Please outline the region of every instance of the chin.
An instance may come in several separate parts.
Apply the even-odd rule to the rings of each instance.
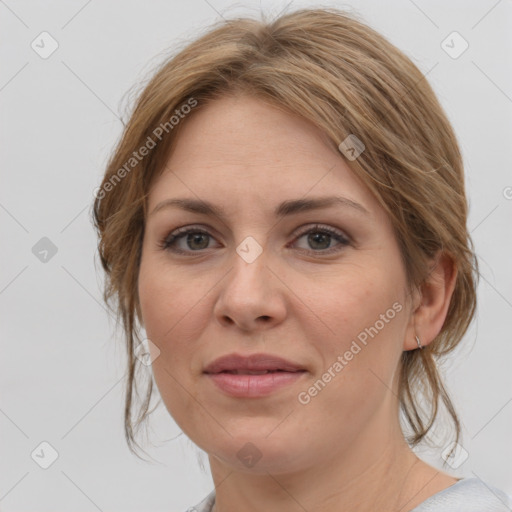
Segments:
[[[207,452],[209,456],[238,471],[254,474],[270,474],[288,473],[303,468],[304,461],[308,459],[309,455],[300,451],[308,448],[303,443],[294,441],[292,436],[283,432],[279,435],[276,430],[271,432],[279,423],[274,423],[272,427],[264,430],[253,428],[247,428],[236,431],[230,431],[233,437],[226,435],[214,445],[210,437],[202,449]],[[254,435],[250,435],[249,431],[255,431]]]

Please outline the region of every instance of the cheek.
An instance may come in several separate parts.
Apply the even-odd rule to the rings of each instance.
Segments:
[[[178,383],[183,383],[190,391],[194,384],[194,380],[198,371],[197,354],[202,348],[198,343],[211,317],[212,305],[207,291],[212,288],[199,277],[193,280],[176,272],[171,272],[155,258],[141,261],[138,286],[143,323],[147,336],[160,350],[159,356],[153,363],[152,368],[160,390],[169,390],[169,396],[186,395]]]
[[[196,331],[204,320],[201,316],[203,310],[197,302],[197,297],[191,291],[190,282],[186,285],[176,276],[166,275],[156,261],[142,260],[139,276],[138,287],[143,323],[147,336],[158,348],[160,352],[152,363],[151,370],[163,401],[170,415],[182,430],[187,432],[196,420],[189,412],[194,410],[194,402],[191,395],[196,395],[190,364],[197,348],[192,341],[198,336]]]
[[[156,343],[164,349],[173,340],[182,340],[182,337],[189,338],[193,334],[186,331],[194,325],[199,325],[201,322],[199,317],[203,309],[198,301],[198,289],[195,284],[183,278],[178,274],[167,270],[157,258],[150,257],[142,261],[138,281],[138,289],[143,320],[145,328],[149,338],[153,337]],[[190,321],[193,315],[195,323]],[[175,336],[179,332],[181,336]]]
[[[319,401],[325,404],[327,408],[342,406],[343,414],[366,414],[365,407],[372,408],[380,401],[392,385],[393,377],[399,361],[406,324],[405,310],[402,291],[403,277],[399,267],[389,268],[380,267],[374,262],[345,273],[345,277],[332,282],[333,288],[330,294],[317,297],[317,304],[324,304],[320,316],[330,328],[325,335],[318,340],[317,350],[321,353],[323,374],[315,376],[321,380],[318,384],[318,395],[324,395]]]
[[[311,303],[315,304],[320,316],[330,328],[329,332],[339,343],[338,349],[358,338],[364,343],[366,337],[371,340],[369,331],[376,335],[375,328],[382,339],[390,337],[392,331],[395,335],[397,329],[403,321],[403,316],[398,312],[403,309],[403,277],[399,267],[395,268],[385,267],[373,259],[345,268],[329,281],[329,292],[325,294],[325,288],[319,288],[315,296],[311,298]]]

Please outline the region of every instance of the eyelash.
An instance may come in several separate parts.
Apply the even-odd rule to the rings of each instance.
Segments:
[[[320,225],[317,224],[305,231],[298,234],[294,240],[294,242],[305,235],[312,233],[320,233],[329,235],[339,242],[339,246],[332,247],[325,250],[315,250],[299,249],[300,251],[318,254],[329,254],[340,251],[346,246],[350,244],[350,240],[340,232],[329,227]],[[176,242],[190,233],[202,234],[211,237],[213,236],[203,229],[192,227],[186,227],[184,228],[179,228],[165,237],[158,245],[162,250],[169,251],[180,254],[199,253],[207,249],[195,250],[197,251],[189,250],[186,251],[173,247]]]

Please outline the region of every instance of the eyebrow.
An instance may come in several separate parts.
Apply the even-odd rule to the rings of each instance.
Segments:
[[[348,207],[361,213],[370,216],[370,212],[361,204],[345,197],[337,196],[329,196],[327,197],[319,197],[307,199],[288,200],[281,203],[275,210],[274,214],[278,217],[283,217],[307,211],[316,210],[333,206],[340,206]],[[224,209],[207,201],[190,198],[172,198],[163,201],[156,205],[150,215],[167,208],[177,207],[189,212],[216,216],[222,219],[226,218],[226,213]]]

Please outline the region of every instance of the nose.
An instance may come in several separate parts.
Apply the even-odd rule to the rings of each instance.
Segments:
[[[236,327],[243,331],[250,331],[265,330],[281,323],[286,315],[286,302],[282,291],[287,289],[270,266],[264,250],[253,262],[249,263],[236,253],[233,258],[233,266],[221,282],[220,287],[220,292],[214,307],[214,314],[217,320],[225,327]]]

